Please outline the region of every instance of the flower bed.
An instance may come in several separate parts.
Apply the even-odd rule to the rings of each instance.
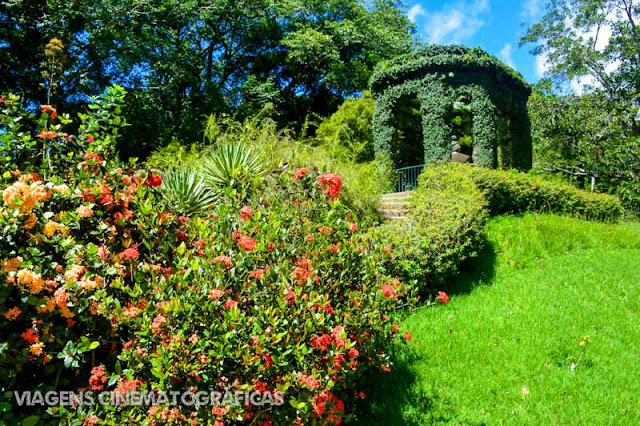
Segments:
[[[159,189],[162,178],[151,170],[116,165],[107,158],[114,133],[89,119],[81,136],[64,136],[82,148],[63,156],[69,167],[47,167],[56,157],[30,162],[34,155],[20,155],[21,172],[13,156],[3,157],[9,174],[4,177],[0,224],[4,231],[0,241],[0,331],[0,384],[5,391],[107,391],[122,394],[129,392],[257,392],[281,396],[282,405],[219,405],[187,406],[169,402],[157,406],[101,405],[50,408],[18,407],[13,394],[5,394],[0,402],[5,409],[0,418],[9,424],[55,417],[77,424],[239,424],[340,423],[353,417],[354,401],[366,395],[362,377],[371,369],[391,369],[385,349],[400,330],[388,317],[408,297],[405,285],[380,273],[383,254],[371,249],[340,201],[341,179],[337,175],[302,169],[270,174],[262,200],[241,206],[229,200],[213,206],[208,217],[177,216],[164,207]],[[43,110],[38,133],[48,131],[47,141],[57,144],[63,135],[51,113]],[[7,128],[4,143],[26,139]],[[15,104],[3,109],[4,120],[11,120]]]

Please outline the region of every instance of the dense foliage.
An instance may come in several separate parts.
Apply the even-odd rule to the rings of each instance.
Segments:
[[[560,95],[541,90],[536,90],[529,103],[534,145],[534,165],[538,171],[562,175],[580,188],[617,195],[630,212],[636,214],[640,211],[640,120],[636,121],[625,111],[617,108],[599,92],[586,93],[581,96],[573,95]]]
[[[261,202],[239,203],[240,197],[223,197],[203,215],[179,216],[161,194],[163,179],[157,172],[118,164],[93,150],[108,152],[115,141],[110,127],[94,117],[113,117],[100,102],[90,109],[96,114],[82,123],[91,133],[77,136],[61,133],[58,112],[45,105],[39,124],[46,123],[57,130],[42,130],[37,137],[51,143],[63,138],[80,143],[62,154],[17,169],[14,157],[5,156],[0,213],[0,293],[0,388],[13,391],[31,390],[108,391],[124,394],[129,391],[283,392],[285,405],[184,407],[169,403],[154,407],[124,405],[56,407],[48,411],[16,406],[13,393],[2,394],[2,421],[15,425],[27,416],[29,425],[51,416],[87,425],[145,422],[156,424],[311,423],[338,423],[351,417],[356,399],[364,397],[362,377],[370,369],[391,369],[385,348],[398,330],[389,319],[393,310],[406,299],[406,287],[397,280],[383,277],[380,266],[384,253],[370,248],[341,199],[342,178],[308,168],[275,170],[266,177]],[[2,105],[3,123],[21,122],[13,109],[18,100],[12,96]],[[41,145],[23,144],[10,151],[41,159]],[[12,128],[2,126],[3,141],[26,141],[33,135],[14,133]],[[68,168],[53,167],[46,177],[32,171],[63,160]]]
[[[465,168],[454,167],[453,165],[431,165],[424,170],[419,179],[419,185],[411,199],[413,206],[406,221],[388,222],[371,230],[372,237],[382,245],[387,245],[392,253],[386,265],[388,272],[399,277],[405,282],[412,282],[420,288],[433,293],[437,284],[457,273],[458,268],[463,261],[474,256],[482,245],[485,223],[488,216],[486,201],[482,193],[477,189]]]
[[[431,46],[379,64],[372,77],[371,88],[376,104],[373,126],[376,153],[390,153],[397,165],[414,165],[450,160],[452,152],[451,145],[453,133],[454,104],[462,93],[470,98],[469,109],[473,115],[473,163],[486,167],[514,167],[528,170],[531,166],[531,144],[530,127],[526,105],[531,90],[519,74],[479,48],[471,49],[460,46]],[[417,140],[418,145],[424,146],[424,158],[405,157],[405,151],[397,149],[397,117],[403,98],[417,98],[422,116],[422,141]],[[498,133],[501,122],[506,131]],[[502,158],[498,161],[499,150]]]
[[[533,44],[532,53],[539,55],[547,70],[546,75],[553,81],[545,81],[532,99],[529,106],[531,114],[536,155],[535,160],[536,166],[544,171],[562,175],[579,186],[619,195],[625,207],[636,214],[640,209],[640,188],[638,155],[640,144],[640,50],[640,4],[634,1],[620,0],[582,0],[576,1],[558,0],[546,2],[544,17],[529,28],[521,43]],[[559,95],[551,91],[551,82],[563,88],[569,86],[577,91],[578,95]]]
[[[535,175],[522,173],[513,170],[505,171],[498,171],[480,168],[467,168],[462,165],[472,179],[476,186],[483,194],[487,200],[489,209],[492,214],[535,212],[557,213],[589,220],[612,221],[619,219],[622,213],[622,207],[618,198],[607,194],[592,193],[575,188],[575,186]]]
[[[451,163],[429,165],[420,176],[418,189],[413,193],[411,201],[413,206],[406,221],[386,223],[371,230],[370,235],[382,246],[388,246],[393,254],[386,264],[387,271],[406,282],[411,282],[432,292],[437,289],[433,286],[457,273],[459,266],[466,260],[476,255],[484,240],[484,229],[487,216],[507,213],[540,212],[558,213],[590,220],[612,221],[619,218],[622,210],[619,200],[613,196],[582,191],[569,184],[561,183],[537,176],[512,170],[507,171],[495,170]]]
[[[278,0],[196,2],[108,0],[65,2],[57,0],[0,1],[0,85],[5,90],[20,93],[28,102],[52,104],[66,111],[79,110],[85,96],[101,93],[110,84],[117,83],[129,89],[126,117],[130,124],[119,144],[122,157],[145,156],[156,147],[166,145],[173,136],[190,143],[201,138],[202,116],[216,112],[238,113],[243,118],[257,113],[268,102],[276,104],[282,114],[278,122],[300,126],[310,112],[326,116],[335,110],[345,97],[366,89],[371,73],[377,61],[410,51],[412,26],[397,0],[358,1]],[[44,50],[53,38],[55,49]]]
[[[346,100],[331,116],[320,123],[316,132],[316,136],[320,139],[328,140],[332,143],[342,146],[346,150],[351,152],[351,157],[357,162],[365,162],[374,160],[374,150],[372,120],[374,112],[374,103],[372,98],[370,92],[366,91],[358,98],[351,98]]]
[[[364,123],[354,116],[350,108],[339,113],[341,119],[330,120],[330,125],[321,124],[322,136],[314,137],[297,137],[293,132],[279,129],[276,122],[269,117],[270,109],[265,109],[262,114],[240,122],[228,116],[210,116],[207,123],[204,143],[192,146],[188,149],[178,144],[171,144],[167,147],[156,151],[147,159],[147,164],[166,170],[184,166],[192,168],[201,168],[205,164],[204,171],[206,176],[208,158],[218,150],[215,146],[242,145],[251,149],[260,159],[262,169],[268,171],[279,169],[284,166],[290,168],[308,166],[316,167],[320,170],[331,170],[337,173],[343,178],[344,184],[342,199],[357,218],[365,224],[377,223],[379,218],[378,208],[381,194],[393,185],[393,170],[389,161],[382,157],[366,162],[358,162],[359,157],[358,152],[351,149],[355,145],[366,147],[366,139],[351,139],[351,130],[345,130],[352,122]],[[250,179],[254,174],[242,178],[244,186],[260,185],[265,181],[259,178],[257,183]],[[335,133],[332,129],[345,129]],[[356,108],[353,112],[357,112],[361,108]]]

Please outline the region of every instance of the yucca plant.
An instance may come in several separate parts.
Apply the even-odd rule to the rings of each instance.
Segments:
[[[202,214],[209,210],[210,206],[216,202],[216,194],[204,181],[202,177],[196,170],[189,168],[182,168],[173,170],[165,174],[160,188],[164,197],[167,206],[174,212],[187,216]]]
[[[205,160],[201,168],[205,182],[211,187],[221,193],[243,200],[250,197],[254,194],[264,172],[262,161],[258,154],[248,147],[242,144],[233,144],[229,143],[216,146]]]

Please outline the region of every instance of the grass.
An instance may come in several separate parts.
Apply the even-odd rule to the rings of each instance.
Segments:
[[[497,217],[489,222],[487,247],[469,269],[446,289],[452,297],[448,305],[420,309],[403,319],[402,327],[413,332],[413,342],[393,348],[396,367],[393,373],[379,373],[367,391],[371,400],[361,424],[407,425],[448,424],[457,425],[640,425],[640,258],[640,223],[603,224],[545,215],[526,215],[519,217]]]

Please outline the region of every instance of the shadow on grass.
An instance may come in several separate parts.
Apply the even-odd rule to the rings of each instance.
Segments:
[[[446,422],[450,419],[442,418],[443,412],[434,407],[443,403],[437,395],[426,394],[415,388],[416,378],[410,367],[420,355],[404,346],[400,345],[393,348],[390,353],[394,366],[390,373],[378,372],[371,374],[367,382],[366,392],[367,396],[359,410],[356,425],[418,425],[428,423]],[[494,245],[490,241],[485,241],[484,246],[477,256],[466,261],[460,268],[459,274],[451,278],[440,287],[450,295],[470,294],[477,287],[492,284],[496,273],[496,264],[497,256]]]
[[[489,241],[485,240],[484,245],[476,257],[468,259],[459,267],[459,274],[449,278],[443,286],[443,290],[452,295],[461,295],[471,293],[476,287],[486,285],[492,285],[496,272],[497,254],[493,243]]]

